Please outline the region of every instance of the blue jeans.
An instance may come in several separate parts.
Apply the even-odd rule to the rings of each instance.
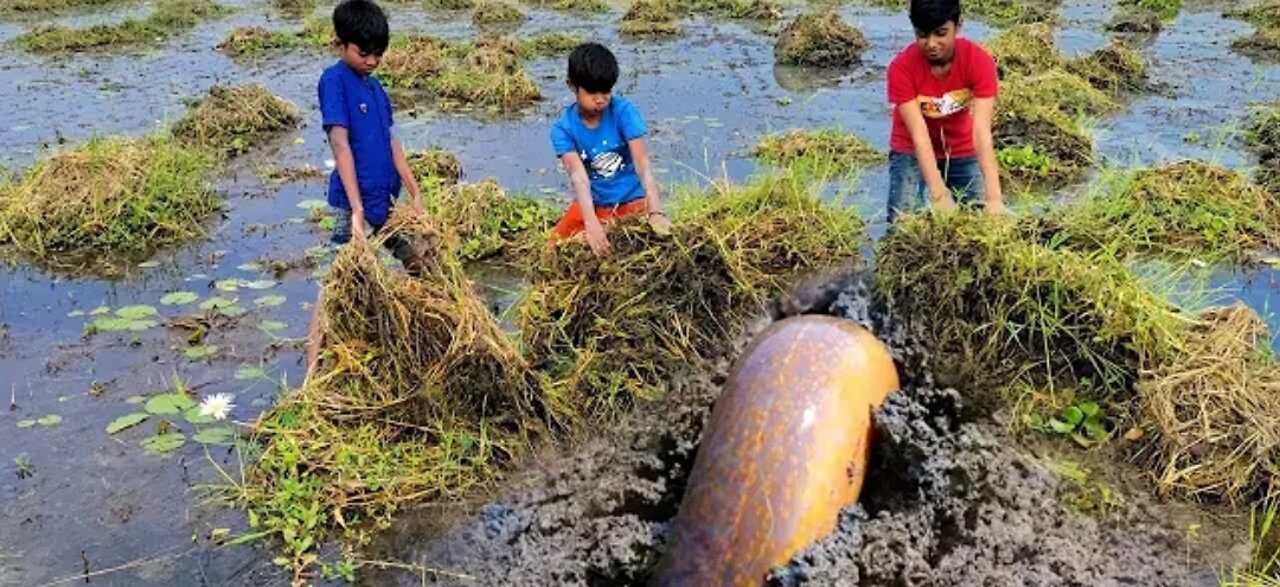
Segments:
[[[888,220],[891,224],[898,214],[925,208],[927,201],[927,188],[914,153],[891,152],[890,157],[890,185],[888,201]],[[937,161],[945,184],[952,192],[958,204],[967,205],[978,205],[984,200],[984,179],[976,156]]]
[[[348,209],[330,206],[330,210],[335,218],[335,223],[330,242],[335,246],[345,245],[353,238],[352,229],[352,212]],[[415,261],[411,243],[406,239],[398,235],[393,235],[385,240],[384,247],[413,274],[418,269],[412,264]],[[385,225],[368,224],[372,231],[366,234],[371,238],[380,232]]]

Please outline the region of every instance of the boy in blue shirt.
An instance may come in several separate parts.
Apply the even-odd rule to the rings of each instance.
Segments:
[[[653,178],[646,143],[647,129],[644,120],[634,105],[624,97],[611,94],[620,73],[615,56],[605,47],[597,43],[584,43],[575,48],[568,58],[568,85],[575,97],[575,103],[564,108],[551,130],[551,141],[556,154],[568,171],[572,188],[572,204],[554,228],[555,237],[563,239],[584,231],[589,245],[597,256],[606,256],[612,250],[602,225],[612,219],[645,213],[650,224],[661,234],[670,230],[670,223],[662,209],[657,185]]]
[[[366,239],[366,222],[376,234],[385,224],[403,185],[408,190],[414,211],[422,212],[422,200],[419,186],[408,165],[401,145],[394,135],[392,109],[388,95],[372,73],[378,66],[389,43],[389,28],[384,11],[370,0],[344,0],[334,10],[333,21],[340,61],[325,70],[317,85],[323,124],[337,165],[329,180],[328,201],[337,219],[331,241],[342,245],[354,237],[359,240]],[[402,263],[404,243],[388,242]]]

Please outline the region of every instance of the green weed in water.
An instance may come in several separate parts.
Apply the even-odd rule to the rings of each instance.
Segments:
[[[135,0],[0,0],[0,15],[40,13],[52,13],[103,8],[135,3]]]
[[[269,51],[297,47],[304,45],[302,37],[297,34],[280,31],[274,31],[258,26],[248,26],[235,28],[228,35],[224,41],[219,44],[217,48],[226,54],[236,57],[252,57],[259,56]]]
[[[528,17],[512,4],[498,0],[482,0],[475,5],[472,17],[472,22],[478,26],[489,25],[513,24],[525,21]]]
[[[600,14],[609,12],[610,8],[608,3],[603,0],[525,0],[525,4],[567,12],[573,12],[591,14]]]
[[[833,10],[802,14],[785,27],[775,43],[774,52],[776,62],[780,64],[822,67],[838,67],[851,65],[860,62],[862,53],[868,46],[862,32],[848,24]]]
[[[232,10],[221,6],[209,0],[165,0],[158,4],[152,14],[143,19],[131,18],[116,24],[95,25],[84,29],[73,29],[57,25],[46,25],[20,35],[15,41],[24,49],[38,53],[73,51],[148,43],[194,27],[200,21],[229,14]]]
[[[1166,21],[1174,19],[1181,10],[1182,0],[1121,0],[1120,5],[1132,9],[1150,11]]]
[[[1243,2],[1223,13],[1227,17],[1242,20],[1261,28],[1280,28],[1280,0],[1258,0],[1251,2]]]
[[[619,29],[623,35],[657,37],[679,35],[683,30],[679,22],[679,14],[673,3],[669,0],[635,0],[620,21]]]
[[[1246,125],[1245,134],[1246,146],[1258,157],[1259,167],[1256,176],[1259,185],[1273,193],[1280,193],[1280,102],[1255,108]]]
[[[213,86],[206,95],[192,103],[187,114],[174,125],[173,132],[177,138],[190,146],[224,151],[231,155],[244,153],[251,147],[283,132],[296,128],[301,122],[301,117],[296,107],[259,85],[240,86]]]
[[[824,177],[834,173],[840,174],[853,173],[872,165],[883,163],[887,157],[858,136],[839,129],[822,129],[817,131],[799,130],[762,137],[754,152],[756,157],[775,165],[804,170]]]

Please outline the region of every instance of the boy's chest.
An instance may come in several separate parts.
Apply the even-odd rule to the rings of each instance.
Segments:
[[[381,88],[371,82],[363,80],[356,80],[345,85],[345,101],[351,133],[380,131],[385,129],[391,125],[390,102]]]
[[[965,112],[971,104],[974,96],[968,77],[962,71],[954,70],[944,79],[940,79],[925,67],[917,76],[916,88],[917,100],[926,119],[941,119]]]

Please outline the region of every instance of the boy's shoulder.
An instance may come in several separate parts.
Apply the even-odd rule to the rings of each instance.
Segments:
[[[343,70],[347,67],[341,61],[337,61],[324,69],[319,78],[321,82],[338,79],[342,79],[345,75],[346,71]]]

